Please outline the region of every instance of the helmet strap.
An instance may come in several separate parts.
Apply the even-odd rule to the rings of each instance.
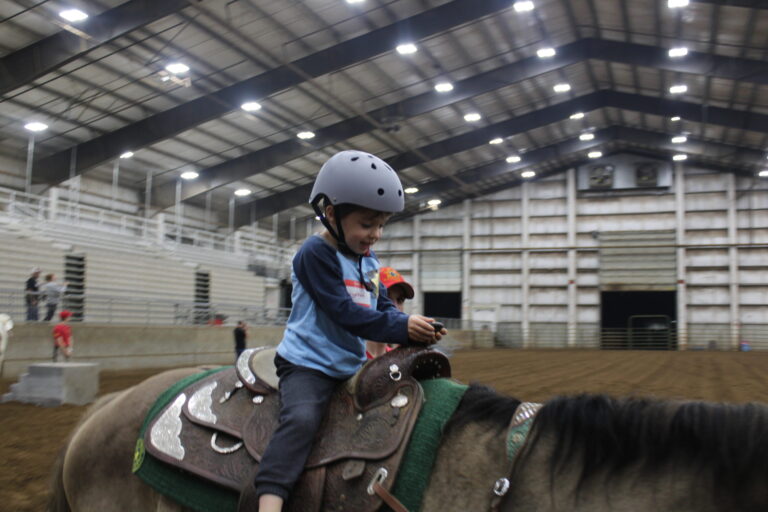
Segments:
[[[339,251],[347,255],[356,255],[345,241],[345,239],[340,216],[335,215],[336,226],[333,228],[329,220],[325,215],[324,211],[320,206],[320,202],[324,196],[318,196],[315,201],[311,203],[314,211],[319,218],[321,222],[333,237],[336,240]]]

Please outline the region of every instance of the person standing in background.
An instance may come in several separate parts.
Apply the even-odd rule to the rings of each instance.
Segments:
[[[406,281],[398,271],[391,267],[382,267],[379,272],[379,281],[386,288],[388,297],[393,304],[402,312],[404,312],[404,304],[406,299],[412,299],[415,294],[412,285]],[[366,343],[366,358],[372,359],[385,353],[390,349],[387,344],[368,340]]]
[[[247,325],[243,320],[238,321],[237,325],[233,332],[234,336],[235,348],[235,355],[236,353],[235,362],[239,358],[240,354],[244,351],[246,347],[247,329]]]
[[[28,321],[38,321],[39,317],[38,316],[39,290],[37,282],[41,271],[38,267],[33,267],[30,276],[26,282],[25,287],[26,319]]]
[[[53,362],[56,363],[60,352],[63,357],[65,362],[68,362],[72,354],[74,341],[69,323],[72,313],[63,309],[60,313],[61,322],[55,325],[52,331],[53,343]]]
[[[47,310],[44,320],[49,321],[52,319],[59,304],[62,295],[66,290],[68,283],[58,284],[55,280],[55,276],[52,272],[45,276],[46,283],[41,286],[41,295],[45,295],[46,306]]]

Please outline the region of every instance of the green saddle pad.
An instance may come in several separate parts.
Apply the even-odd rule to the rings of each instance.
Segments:
[[[154,417],[187,386],[199,380],[229,367],[225,367],[199,373],[182,379],[160,395],[148,413],[141,428],[134,455],[133,472],[157,491],[182,505],[198,512],[236,512],[239,497],[237,493],[160,461],[146,453],[143,442],[145,432]],[[467,387],[449,379],[434,379],[420,382],[424,390],[425,401],[416,424],[393,489],[396,497],[412,511],[418,510],[439,445],[443,426],[456,409]]]

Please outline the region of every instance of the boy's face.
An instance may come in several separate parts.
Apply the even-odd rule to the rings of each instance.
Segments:
[[[346,244],[357,254],[366,254],[369,250],[380,238],[382,234],[384,226],[391,216],[390,214],[367,209],[358,209],[344,216],[341,222]],[[335,218],[328,216],[330,221],[335,225]]]
[[[406,299],[405,291],[402,287],[397,285],[394,285],[387,289],[387,294],[390,299],[399,311],[404,312],[404,303]]]

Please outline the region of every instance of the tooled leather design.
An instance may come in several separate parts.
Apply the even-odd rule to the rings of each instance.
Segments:
[[[406,348],[389,352],[395,356],[373,360],[357,378],[354,386],[339,386],[330,404],[303,475],[294,492],[311,500],[301,505],[289,502],[286,511],[293,512],[316,510],[321,496],[323,510],[366,512],[378,510],[381,505],[380,497],[367,495],[365,489],[378,468],[385,467],[390,477],[381,484],[387,489],[391,489],[423,401],[423,392],[414,377],[428,378],[450,376],[450,367],[443,354],[416,348]],[[206,387],[210,390],[210,410],[216,422],[205,421],[211,414],[197,417],[185,407],[181,415],[183,424],[181,439],[189,455],[180,462],[164,457],[147,442],[147,451],[159,459],[233,490],[250,489],[254,472],[269,439],[277,426],[279,413],[279,395],[274,391],[263,393],[237,386],[239,379],[234,369],[219,372],[188,387],[184,392],[190,395]],[[209,447],[213,432],[221,432],[216,444],[229,447],[242,440],[246,447],[227,454],[218,453]],[[402,375],[400,381],[392,381],[388,367],[395,363]],[[260,403],[253,403],[254,396],[259,396]],[[216,379],[217,385],[211,386],[211,379]],[[391,405],[406,402],[404,407]]]
[[[370,361],[361,369],[359,374],[356,378],[355,391],[355,405],[358,410],[364,411],[379,404],[380,402],[389,400],[396,391],[397,386],[393,384],[390,368],[395,364],[401,375],[401,381],[405,381],[410,379],[421,380],[436,378],[451,378],[450,362],[445,355],[437,351],[416,346],[412,347],[401,347],[389,352]]]

